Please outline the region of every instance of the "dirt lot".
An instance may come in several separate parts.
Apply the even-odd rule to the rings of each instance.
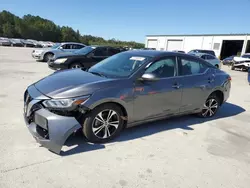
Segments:
[[[93,145],[85,142],[80,134],[70,137],[63,149],[61,157],[40,146],[36,142],[27,129],[22,117],[23,108],[23,93],[28,85],[51,73],[46,63],[36,62],[31,57],[31,48],[9,48],[0,47],[0,158],[0,188],[41,187],[67,188],[80,187],[93,188],[97,187],[106,188],[132,187],[153,188],[168,187],[173,188],[181,187],[186,188],[216,188],[220,187],[231,188],[250,188],[250,87],[247,82],[247,72],[232,71],[227,67],[222,68],[232,75],[232,87],[230,99],[220,110],[216,117],[205,121],[192,116],[181,117],[144,125],[125,130],[120,137],[113,142],[108,144]]]

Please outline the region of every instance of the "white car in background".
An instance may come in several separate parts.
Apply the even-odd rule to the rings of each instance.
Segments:
[[[64,43],[58,43],[53,46],[49,48],[46,48],[36,49],[32,51],[32,56],[33,58],[38,60],[47,62],[51,59],[54,58],[55,60],[58,56],[65,55],[69,55],[73,53],[75,51],[85,47],[87,45],[81,44],[83,43],[66,42]]]
[[[221,67],[221,62],[218,58],[213,55],[205,53],[189,53],[190,55],[194,55],[199,57],[203,59],[211,64],[216,67],[220,69]]]
[[[248,70],[250,67],[250,53],[246,53],[248,54],[245,54],[240,57],[235,57],[234,56],[233,61],[231,65],[231,70],[233,70],[237,68],[238,69],[244,70]]]

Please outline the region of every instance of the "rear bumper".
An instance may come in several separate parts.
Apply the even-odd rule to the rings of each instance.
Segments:
[[[58,115],[51,112],[43,108],[39,110],[34,112],[33,121],[31,122],[30,123],[25,113],[24,114],[24,118],[27,128],[28,126],[29,131],[39,144],[40,143],[43,147],[47,148],[53,152],[59,154],[63,145],[69,136],[75,131],[81,128],[81,126],[78,122],[74,117],[67,117]]]

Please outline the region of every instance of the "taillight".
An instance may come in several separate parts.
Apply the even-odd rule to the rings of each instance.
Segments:
[[[231,81],[232,80],[231,76],[228,76],[228,80]]]

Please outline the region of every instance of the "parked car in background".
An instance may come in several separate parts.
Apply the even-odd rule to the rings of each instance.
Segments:
[[[33,47],[39,48],[43,48],[43,47],[38,41],[31,39],[27,39],[27,41],[32,42],[35,46]]]
[[[205,50],[199,49],[195,49],[190,51],[189,50],[188,54],[203,53],[209,54],[215,56],[216,56],[214,51],[212,50]]]
[[[21,41],[21,39],[16,39],[13,38],[9,39],[11,43],[11,46],[18,47],[24,47],[24,45]]]
[[[120,48],[116,48],[108,46],[88,46],[86,47],[74,52],[73,54],[68,55],[64,55],[58,58],[52,59],[48,62],[48,65],[51,69],[56,70],[72,69],[77,68],[82,68],[85,70],[89,69],[92,66],[103,60],[108,57],[121,52]]]
[[[250,53],[246,53],[248,54],[245,54],[240,57],[234,57],[233,61],[231,65],[231,70],[233,70],[237,68],[238,69],[244,70],[248,70],[250,67]]]
[[[89,142],[98,143],[106,142],[115,138],[124,128],[174,116],[190,114],[196,114],[201,117],[205,118],[214,116],[218,111],[220,107],[229,97],[231,85],[231,77],[223,71],[216,68],[207,62],[194,56],[178,53],[159,51],[138,50],[136,51],[128,51],[119,53],[108,58],[91,67],[87,72],[80,69],[61,71],[48,76],[28,87],[24,94],[24,118],[29,130],[39,143],[45,147],[56,153],[60,153],[63,144],[71,134],[80,128]]]
[[[173,50],[173,52],[184,53],[185,53],[185,51],[179,50]]]
[[[209,63],[217,68],[221,68],[221,61],[219,59],[212,55],[204,53],[194,53],[190,55],[194,55],[205,60],[205,61],[209,62]]]
[[[234,55],[232,56],[230,56],[222,60],[222,64],[225,65],[231,65],[233,61],[234,57],[237,57]]]
[[[9,39],[8,38],[0,37],[0,46],[11,46],[11,43]]]
[[[24,47],[35,47],[35,44],[33,42],[23,39],[21,39],[19,40],[23,43]]]
[[[85,47],[87,45],[81,44],[83,43],[66,42],[64,43],[58,43],[53,46],[50,48],[36,49],[32,51],[32,57],[38,60],[44,61],[46,62],[50,61],[48,60],[54,57],[54,56],[57,57],[60,55],[66,54],[68,53],[72,53],[72,52]]]

